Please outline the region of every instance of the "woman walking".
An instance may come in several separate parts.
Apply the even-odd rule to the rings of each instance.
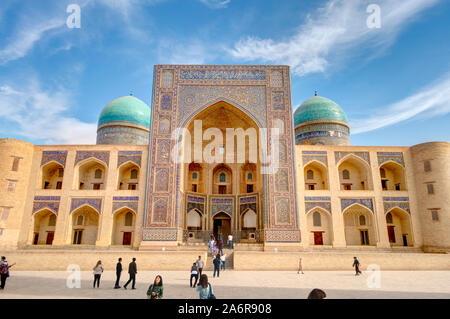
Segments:
[[[197,291],[199,291],[199,295],[200,299],[216,299],[211,284],[209,284],[207,275],[206,274],[202,274],[200,278],[199,284],[197,288]]]
[[[193,264],[191,268],[190,285],[191,288],[195,288],[198,280],[198,270],[197,263],[193,263]],[[195,281],[193,286],[192,284],[192,279],[195,278]]]
[[[148,289],[147,294],[148,299],[162,299],[163,297],[163,281],[161,276],[159,275],[158,274],[155,278],[154,283],[150,285]]]
[[[94,276],[93,289],[97,283],[97,288],[99,288],[100,280],[102,272],[103,274],[104,269],[102,265],[101,260],[99,260],[96,265],[93,269]]]

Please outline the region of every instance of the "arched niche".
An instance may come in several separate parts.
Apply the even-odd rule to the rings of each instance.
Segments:
[[[233,194],[233,175],[232,171],[230,167],[224,164],[219,164],[214,168],[212,176],[213,176],[213,194]]]
[[[325,190],[329,189],[328,185],[327,168],[322,164],[316,161],[309,162],[304,168],[304,174],[305,190]]]
[[[54,238],[56,226],[57,216],[54,212],[48,209],[43,209],[33,214],[33,234],[32,245],[52,245]]]
[[[370,190],[372,186],[371,185],[370,167],[365,161],[358,157],[353,155],[349,155],[340,161],[338,167],[340,184],[341,190]]]
[[[399,191],[406,190],[405,175],[404,168],[399,164],[392,161],[385,163],[380,166],[380,172],[381,184],[382,190],[389,191]]]
[[[241,165],[239,178],[240,182],[240,193],[244,194],[247,193],[252,193],[260,191],[258,185],[259,181],[256,163],[246,163],[242,165]]]
[[[97,240],[99,222],[100,216],[99,212],[95,209],[88,205],[85,205],[78,208],[71,213],[72,234],[71,239],[71,245],[95,245]]]
[[[392,246],[414,246],[410,214],[398,207],[394,207],[386,213],[386,223],[389,241]]]
[[[119,167],[118,184],[118,190],[138,190],[139,188],[139,182],[140,170],[139,166],[132,162],[126,162]]]
[[[64,174],[64,167],[60,164],[53,161],[48,163],[41,167],[41,189],[62,189],[62,186]]]
[[[347,246],[372,246],[376,245],[377,240],[376,231],[374,224],[374,220],[373,213],[367,208],[359,204],[353,204],[344,210],[343,214],[344,222],[345,239],[346,239]]]
[[[332,245],[333,237],[332,219],[330,213],[323,209],[317,207],[310,210],[307,214],[307,227],[309,234],[309,241],[310,245],[320,246],[323,245]]]
[[[202,228],[202,215],[199,210],[193,209],[189,211],[186,216],[186,226],[188,230],[201,230]]]
[[[115,212],[113,216],[113,224],[112,241],[112,245],[132,246],[135,234],[136,220],[136,212],[128,207],[123,207]]]
[[[107,174],[107,166],[101,161],[95,158],[89,158],[77,164],[75,168],[75,172],[74,176],[75,182],[75,189],[82,190],[104,190],[106,186]]]

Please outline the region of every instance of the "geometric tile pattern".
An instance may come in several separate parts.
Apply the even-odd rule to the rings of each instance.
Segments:
[[[397,207],[409,213],[410,215],[409,198],[407,197],[383,197],[383,201],[384,211],[386,213],[390,210],[395,207]]]
[[[372,199],[362,198],[341,198],[341,212],[344,212],[345,209],[350,206],[356,203],[366,207],[373,213],[374,211],[373,207],[373,203]]]
[[[121,166],[124,163],[129,161],[134,163],[138,165],[139,167],[141,166],[142,152],[140,151],[119,151],[118,154],[118,162],[117,167]]]
[[[109,151],[77,151],[74,165],[75,165],[79,162],[88,158],[95,158],[103,162],[108,166],[109,164],[109,155],[110,155]]]
[[[60,164],[64,167],[65,167],[66,160],[68,151],[43,151],[41,162],[41,166],[44,165],[49,162],[54,161]]]
[[[395,162],[403,166],[404,167],[405,166],[404,164],[403,153],[401,152],[377,152],[378,162],[378,164],[379,166],[386,162],[391,161]]]
[[[335,152],[335,163],[337,163],[344,157],[350,154],[352,154],[362,159],[368,163],[370,166],[370,162],[369,153],[367,152]]]
[[[96,198],[73,198],[71,202],[71,207],[70,212],[72,212],[78,208],[84,205],[88,205],[97,210],[97,212],[101,214],[102,199]]]

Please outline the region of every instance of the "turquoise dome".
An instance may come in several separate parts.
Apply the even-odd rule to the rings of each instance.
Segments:
[[[111,102],[105,106],[100,115],[98,123],[98,127],[99,127],[105,124],[123,123],[127,123],[136,125],[144,127],[149,129],[150,125],[150,110],[149,106],[139,99],[133,96],[126,96],[115,99]]]
[[[348,126],[348,120],[346,115],[342,108],[338,104],[331,100],[320,96],[315,96],[310,98],[303,103],[297,109],[294,113],[294,125],[296,126],[304,124],[310,122],[335,122],[344,124]]]

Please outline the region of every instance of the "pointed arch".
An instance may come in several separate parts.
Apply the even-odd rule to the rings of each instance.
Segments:
[[[305,190],[325,190],[329,189],[328,182],[328,169],[322,162],[312,159],[305,164],[303,168],[304,176]],[[312,177],[307,173],[310,171],[312,172]]]
[[[346,154],[337,164],[341,189],[342,190],[372,190],[372,182],[371,169],[369,164],[364,160],[358,156],[351,154]],[[349,174],[348,179],[343,177],[344,171],[348,171]]]

